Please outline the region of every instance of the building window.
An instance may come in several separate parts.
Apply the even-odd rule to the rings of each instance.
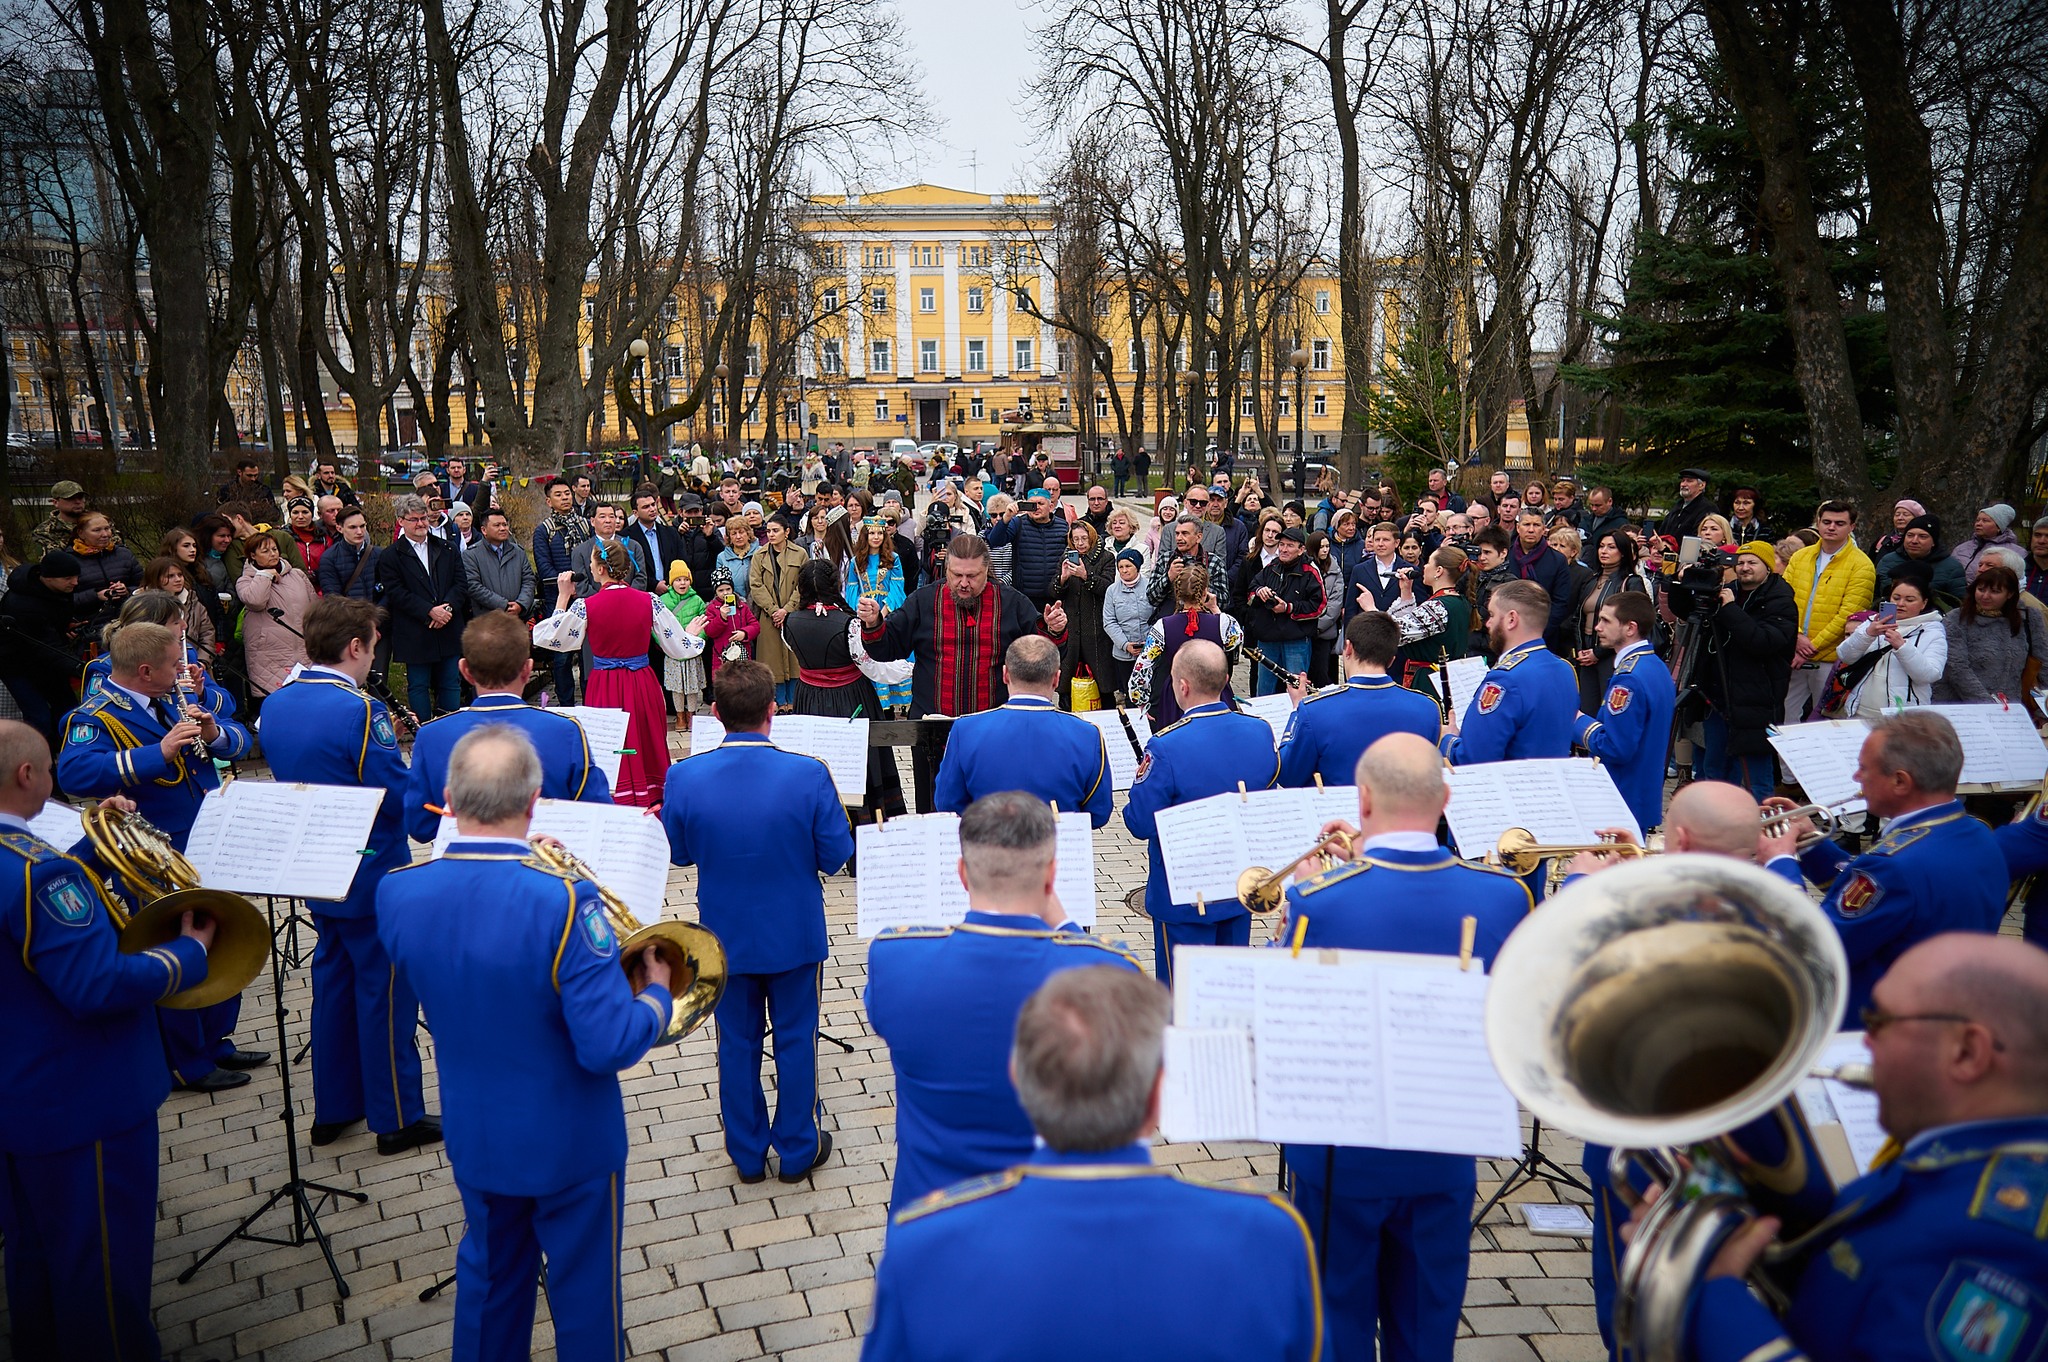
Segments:
[[[842,410],[840,400],[837,395],[828,395],[825,404],[825,415],[828,422],[838,423],[842,418]]]
[[[934,288],[925,287],[919,289],[919,312],[924,313],[931,313],[936,311],[936,292]]]
[[[1327,415],[1327,399],[1325,394],[1317,391],[1312,398],[1311,414],[1317,417],[1323,417]]]
[[[1318,451],[1324,451],[1327,447],[1327,435],[1318,433],[1314,437],[1314,443],[1313,448]]]
[[[746,350],[745,367],[745,372],[748,377],[758,377],[760,373],[760,351],[758,345],[749,345]]]
[[[1330,311],[1330,292],[1326,289],[1317,289],[1314,295],[1314,303],[1316,314],[1327,315]]]
[[[1095,399],[1095,415],[1098,420],[1107,420],[1110,415],[1110,406],[1109,399],[1103,395],[1098,395]]]
[[[893,268],[893,247],[885,245],[869,245],[864,252],[864,261],[867,269]]]
[[[874,404],[876,422],[887,422],[890,418],[890,406],[889,399],[885,397],[877,397]]]
[[[871,341],[869,368],[871,372],[888,372],[891,368],[891,343],[885,340]]]
[[[1014,342],[1015,348],[1015,371],[1028,371],[1034,368],[1034,342],[1029,339],[1019,339]]]
[[[877,287],[871,289],[869,301],[870,309],[878,313],[888,312],[888,294],[886,288]]]
[[[1128,343],[1128,362],[1127,366],[1132,372],[1136,372],[1142,367],[1142,363],[1145,352],[1145,341],[1133,338]]]
[[[916,263],[921,267],[936,267],[939,263],[939,252],[938,247],[930,245],[917,247]]]
[[[988,262],[987,247],[983,245],[971,245],[966,248],[966,262],[969,267],[980,268],[985,268]]]
[[[1326,370],[1330,368],[1330,347],[1328,339],[1318,339],[1311,342],[1311,358],[1310,367],[1317,370]]]
[[[821,348],[820,369],[823,374],[836,375],[842,372],[842,359],[841,342],[835,338],[823,341]]]
[[[985,408],[984,399],[979,395],[971,397],[969,405],[969,416],[971,420],[980,421],[985,420]]]
[[[1032,299],[1028,287],[1017,287],[1014,291],[1016,307],[1022,312],[1029,313],[1032,308]]]
[[[1277,446],[1281,451],[1292,451],[1292,435],[1287,433],[1282,433],[1278,435]]]
[[[1211,289],[1208,294],[1207,301],[1207,309],[1211,316],[1218,316],[1221,312],[1221,296],[1219,290]]]
[[[700,315],[707,320],[715,319],[719,310],[719,305],[717,299],[706,297],[700,300]]]
[[[1056,341],[1056,367],[1058,372],[1068,372],[1072,364],[1072,359],[1070,343],[1064,340]]]
[[[838,310],[840,300],[840,293],[837,287],[828,287],[821,293],[821,310],[828,313]]]
[[[1110,310],[1110,298],[1105,294],[1097,295],[1093,301],[1093,314],[1098,317],[1108,317]]]
[[[1239,437],[1239,451],[1252,451],[1255,446],[1254,436],[1249,433],[1241,433]]]
[[[919,344],[918,368],[921,373],[936,373],[939,368],[939,343],[935,340],[921,340]]]
[[[972,286],[967,291],[966,311],[972,314],[978,314],[984,312],[985,298],[983,287],[978,286]]]
[[[1282,417],[1292,416],[1292,400],[1291,395],[1283,390],[1278,396],[1277,403],[1277,414]]]
[[[1244,417],[1252,417],[1255,413],[1255,401],[1251,395],[1245,394],[1240,397],[1240,415]]]
[[[596,312],[594,299],[585,299],[582,304],[584,320],[588,321],[595,319]]]
[[[718,400],[714,397],[708,405],[708,412],[707,421],[711,426],[716,427],[721,424],[721,406]]]
[[[662,319],[672,321],[676,319],[678,314],[677,302],[673,295],[664,298],[661,310]]]
[[[1213,420],[1218,416],[1218,405],[1215,396],[1210,396],[1205,399],[1204,407],[1205,415],[1208,419]]]
[[[584,366],[584,373],[587,378],[596,372],[594,347],[588,346],[583,348]]]
[[[684,375],[684,352],[681,346],[666,345],[664,359],[666,376],[671,379],[681,379]]]
[[[1213,373],[1217,371],[1219,367],[1220,358],[1218,350],[1212,347],[1207,351],[1206,371]]]
[[[987,372],[986,341],[979,339],[969,339],[966,343],[966,368],[968,372]]]

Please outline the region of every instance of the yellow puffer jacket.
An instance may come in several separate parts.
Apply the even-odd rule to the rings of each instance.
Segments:
[[[1815,584],[1815,567],[1821,551],[1820,545],[1809,545],[1792,556],[1784,575],[1794,594],[1802,631],[1815,647],[1814,661],[1836,661],[1836,647],[1847,632],[1849,616],[1872,607],[1876,580],[1875,566],[1870,557],[1851,541],[1835,554]],[[1808,613],[1808,599],[1817,589],[1812,608]]]

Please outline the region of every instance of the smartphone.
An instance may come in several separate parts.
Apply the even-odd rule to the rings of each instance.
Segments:
[[[1080,565],[1082,562],[1081,554],[1077,551],[1068,551],[1065,555],[1065,560],[1068,564],[1075,565]]]
[[[1880,625],[1888,627],[1896,623],[1898,609],[1895,603],[1886,602],[1877,610],[1876,617]]]

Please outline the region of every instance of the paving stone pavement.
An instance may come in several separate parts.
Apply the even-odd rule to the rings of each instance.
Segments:
[[[853,1049],[820,1044],[819,1090],[836,1146],[830,1163],[805,1184],[742,1186],[723,1153],[709,1028],[656,1052],[623,1076],[630,1144],[622,1273],[628,1346],[633,1358],[691,1362],[768,1357],[814,1362],[856,1358],[867,1325],[893,1167],[893,1084],[886,1048],[870,1032],[861,1003],[866,949],[856,936],[853,882],[842,874],[825,881],[832,956],[824,971],[823,1028]],[[184,1285],[175,1279],[277,1186],[287,1173],[280,1081],[273,1065],[246,1087],[217,1097],[175,1092],[161,1110],[162,1156],[154,1305],[166,1356],[175,1362],[235,1358],[291,1362],[396,1362],[449,1356],[454,1290],[423,1304],[418,1293],[452,1271],[463,1213],[440,1146],[384,1159],[361,1129],[317,1152],[303,1144],[311,1113],[310,1070],[302,1064],[293,1073],[304,1177],[367,1193],[368,1205],[330,1205],[319,1213],[352,1294],[341,1300],[316,1248],[233,1242]],[[1476,1229],[1456,1362],[1594,1362],[1603,1355],[1592,1314],[1586,1241],[1529,1234],[1504,1205]],[[1131,943],[1150,970],[1149,923],[1124,900],[1146,877],[1146,851],[1117,818],[1095,835],[1099,934]],[[1279,1154],[1271,1144],[1158,1144],[1153,1157],[1198,1181],[1272,1188]],[[245,995],[241,1044],[276,1050],[268,971]],[[290,1050],[307,1037],[308,977],[300,968],[285,983]],[[694,917],[694,870],[672,870],[667,898],[677,916]],[[1545,1152],[1576,1169],[1578,1142],[1546,1133]],[[431,1037],[421,1036],[431,1110],[439,1110]],[[554,1357],[545,1301],[541,1303],[534,1356]],[[1481,1161],[1479,1196],[1491,1194],[1506,1165]],[[1559,1199],[1548,1184],[1517,1190],[1510,1201]],[[290,1218],[274,1208],[257,1229],[281,1235]]]

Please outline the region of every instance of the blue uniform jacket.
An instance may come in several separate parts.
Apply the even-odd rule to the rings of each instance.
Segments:
[[[481,695],[468,708],[441,716],[421,726],[415,738],[403,808],[407,834],[415,841],[431,843],[438,832],[440,817],[425,806],[443,804],[450,755],[455,744],[473,729],[489,723],[506,723],[527,733],[541,758],[543,798],[611,803],[611,787],[602,769],[593,761],[584,729],[575,717],[526,704],[515,695]]]
[[[1117,1359],[1121,1362],[1308,1362],[1319,1355],[1322,1339],[1321,1304],[1308,1229],[1282,1197],[1188,1182],[1153,1164],[1143,1145],[1090,1154],[1036,1153],[1027,1164],[966,1183],[898,1215],[877,1275],[873,1322],[862,1349],[863,1362],[1043,1362],[1047,1359]],[[1119,1290],[1072,1290],[1053,1300],[1018,1275],[1027,1263],[1076,1283],[1119,1283]],[[1232,1304],[1216,1296],[1227,1285]]]
[[[1869,1001],[1874,984],[1907,949],[1925,939],[1948,931],[1998,931],[2005,910],[2008,884],[2004,859],[1990,829],[1964,813],[1960,801],[1951,801],[1895,818],[1877,843],[1853,859],[1832,840],[1821,839],[1799,856],[1805,876],[1828,890],[1821,904],[1841,936],[1851,972],[1846,1016],[1852,1020]]]
[[[1427,852],[1378,848],[1288,890],[1289,914],[1307,917],[1304,945],[1456,956],[1459,950],[1463,916],[1477,917],[1474,954],[1489,965],[1508,935],[1531,910],[1534,902],[1524,882],[1509,874],[1459,859],[1442,847]],[[1476,1177],[1474,1158],[1458,1155],[1363,1148],[1336,1148],[1333,1161],[1326,1146],[1286,1145],[1283,1150],[1289,1166],[1303,1182],[1321,1188],[1334,1170],[1336,1195],[1373,1199],[1470,1189]]]
[[[10,886],[0,919],[0,1031],[8,1040],[0,1049],[0,1150],[15,1154],[47,1154],[93,1142],[152,1119],[170,1089],[154,1004],[167,995],[204,981],[207,955],[197,942],[181,937],[141,954],[122,954],[110,907],[99,881],[83,863],[39,840],[14,818],[0,822],[0,883]]]
[[[1036,917],[970,912],[958,926],[890,929],[870,943],[865,1004],[872,1028],[888,1045],[897,1088],[896,1141],[898,1158],[891,1203],[897,1209],[943,1187],[1024,1161],[1033,1149],[1033,1130],[1009,1078],[1008,1063],[1020,1007],[1047,979],[1063,969],[1102,964],[1138,968],[1126,950],[1075,929],[1051,931]]]
[[[1010,790],[1024,790],[1067,812],[1086,810],[1095,829],[1105,826],[1111,815],[1113,794],[1103,733],[1085,720],[1059,710],[1051,700],[1036,695],[1013,695],[999,708],[960,718],[953,724],[934,788],[935,810],[958,813],[983,795]]]
[[[161,830],[182,850],[205,794],[221,785],[219,774],[211,760],[199,760],[186,748],[167,760],[158,744],[172,726],[154,707],[145,707],[126,691],[108,683],[66,717],[56,777],[68,795],[99,798],[119,794],[134,800],[142,817]],[[232,717],[215,712],[220,741],[208,745],[210,754],[231,760],[247,754],[252,744],[248,730]]]
[[[762,734],[728,732],[721,746],[672,764],[666,777],[661,815],[676,866],[698,865],[699,920],[721,939],[732,974],[775,974],[825,961],[829,956],[820,875],[837,871],[854,852],[852,833],[827,767],[814,757],[783,751]]]
[[[1245,916],[1246,910],[1236,898],[1203,904],[1200,912],[1194,903],[1172,904],[1157,833],[1156,815],[1160,810],[1238,789],[1240,782],[1250,791],[1272,788],[1278,769],[1270,725],[1254,716],[1234,712],[1220,701],[1190,709],[1180,720],[1156,732],[1141,761],[1122,816],[1131,834],[1148,842],[1149,867],[1144,910],[1156,920],[1167,922],[1211,922]]]
[[[2048,1116],[1953,1125],[1917,1136],[1901,1155],[1841,1189],[1834,1213],[1797,1279],[1788,1313],[1782,1323],[1735,1278],[1707,1281],[1689,1314],[1689,1352],[1699,1362],[1739,1362],[1748,1356],[1787,1362],[2016,1362],[2041,1357],[2048,1334]]]
[[[1459,734],[1445,734],[1438,745],[1453,765],[1471,765],[1520,758],[1568,758],[1578,711],[1577,678],[1570,664],[1546,649],[1540,640],[1533,640],[1506,651],[1485,677]]]
[[[1997,845],[2004,856],[2009,880],[2015,880],[2048,869],[2048,801],[2044,801],[2030,816],[1993,829]]]
[[[200,700],[219,722],[236,719],[238,710],[233,695],[217,683],[209,673],[205,675]],[[235,761],[249,754],[249,731],[237,721],[232,736],[223,722],[221,742],[208,745],[211,752],[222,759]],[[82,694],[87,700],[100,692],[111,674],[111,655],[103,654],[88,662],[83,674]],[[188,647],[186,653],[187,664],[202,665],[202,659],[197,650]]]
[[[328,669],[308,667],[265,700],[262,718],[266,758],[279,781],[384,789],[384,795],[370,835],[369,851],[345,901],[315,904],[316,911],[335,917],[366,918],[374,914],[378,882],[387,872],[411,862],[404,825],[404,805],[408,773],[388,712],[381,701],[363,692],[345,675]]]
[[[385,876],[377,892],[378,934],[395,967],[419,998],[434,1036],[448,1156],[455,1175],[466,1187],[508,1196],[544,1196],[625,1166],[628,1143],[617,1071],[637,1063],[668,1023],[672,999],[667,990],[653,984],[635,996],[619,960],[619,945],[592,882],[566,879],[528,860],[525,845],[505,840],[456,838],[443,856]]]
[[[1438,704],[1429,697],[1397,685],[1390,676],[1356,676],[1306,697],[1292,714],[1279,747],[1279,785],[1292,788],[1312,786],[1318,773],[1327,785],[1353,784],[1358,758],[1378,739],[1393,733],[1413,733],[1433,743],[1443,730]]]
[[[1574,740],[1606,765],[1629,809],[1645,832],[1661,825],[1663,817],[1663,787],[1675,702],[1675,685],[1666,664],[1645,644],[1617,661],[1611,684],[1595,716],[1576,715]]]

